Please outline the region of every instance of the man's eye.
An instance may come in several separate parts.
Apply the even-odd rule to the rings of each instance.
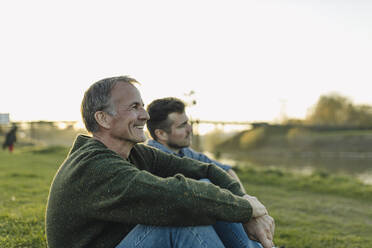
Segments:
[[[130,107],[133,109],[137,110],[141,108],[142,107],[144,106],[140,104],[134,104]]]

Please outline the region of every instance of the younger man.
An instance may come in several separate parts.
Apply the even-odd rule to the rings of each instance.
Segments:
[[[185,104],[179,99],[171,97],[166,98],[157,99],[150,103],[147,108],[150,118],[147,123],[147,127],[153,140],[147,140],[147,144],[163,151],[167,153],[174,154],[180,157],[188,157],[202,162],[215,164],[224,170],[241,184],[243,192],[245,191],[238,177],[231,167],[211,159],[205,155],[197,152],[190,148],[192,137],[192,128],[189,122],[189,119],[185,111]]]
[[[180,99],[170,97],[155,100],[149,104],[147,108],[150,118],[147,123],[147,127],[153,139],[147,141],[147,144],[167,153],[182,157],[188,157],[202,162],[215,164],[224,170],[240,183],[242,191],[245,192],[244,188],[235,172],[232,170],[231,166],[225,165],[209,158],[204,154],[196,152],[190,148],[192,136],[192,129],[185,111],[185,105]],[[240,223],[235,223],[217,222],[214,226],[220,236],[226,234],[226,226],[235,233],[235,237],[240,241],[237,243],[243,243],[247,245],[243,247],[255,247],[259,248],[263,247],[259,243],[251,241],[245,234],[243,227]],[[209,181],[205,179],[201,179],[204,181]]]

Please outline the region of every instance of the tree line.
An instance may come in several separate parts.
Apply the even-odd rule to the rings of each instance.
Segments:
[[[372,105],[360,104],[362,105],[355,104],[348,98],[335,93],[331,94],[325,95],[320,96],[317,102],[310,110],[307,116],[304,120],[299,120],[291,119],[287,120],[285,124],[301,124],[319,126],[343,126],[366,127],[372,127]]]

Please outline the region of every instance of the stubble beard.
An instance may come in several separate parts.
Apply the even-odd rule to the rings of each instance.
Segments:
[[[138,143],[144,142],[146,139],[146,137],[143,131],[141,134],[134,132],[130,132],[129,136],[128,134],[124,135],[120,134],[116,135],[112,135],[112,138],[119,140],[123,142],[130,143],[133,145],[137,144]]]
[[[167,146],[173,149],[177,149],[178,150],[189,147],[190,145],[191,147],[191,136],[189,136],[187,137],[188,141],[187,144],[184,144],[182,145],[171,142],[168,141],[167,144]]]

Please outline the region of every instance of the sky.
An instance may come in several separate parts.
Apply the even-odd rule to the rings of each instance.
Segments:
[[[72,0],[56,1],[50,0],[0,1],[0,113],[9,113],[12,121],[55,120],[80,121],[80,105],[84,91],[93,83],[105,77],[124,75],[129,75],[141,82],[140,88],[145,105],[157,98],[172,96],[188,101],[196,100],[197,104],[189,108],[188,113],[193,119],[232,121],[278,121],[284,116],[291,118],[305,118],[309,110],[317,101],[321,95],[336,93],[349,98],[355,104],[372,104],[371,90],[372,78],[372,1],[352,0],[255,0],[196,0],[118,1]],[[187,97],[192,90],[196,93]]]

